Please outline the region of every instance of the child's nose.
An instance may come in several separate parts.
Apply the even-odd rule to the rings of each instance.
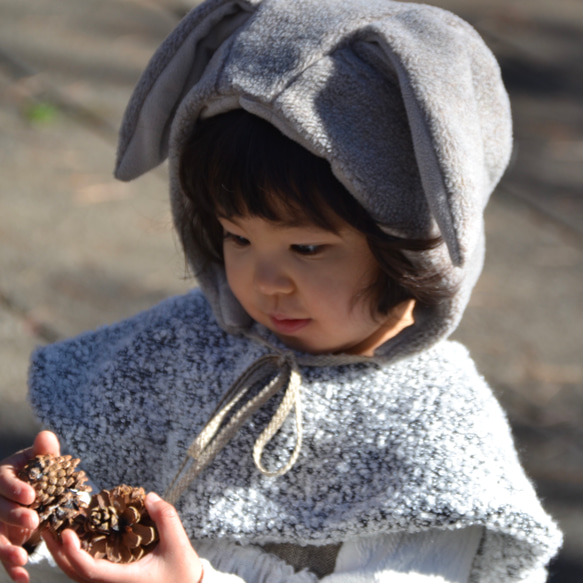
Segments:
[[[281,293],[287,294],[293,292],[293,281],[290,276],[286,273],[285,269],[275,261],[261,262],[256,265],[254,276],[254,288],[262,294],[269,295]]]

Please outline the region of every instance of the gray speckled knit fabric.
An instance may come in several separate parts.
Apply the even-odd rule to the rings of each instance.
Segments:
[[[221,538],[249,543],[331,544],[364,535],[401,530],[413,532],[433,527],[454,528],[478,524],[487,528],[473,571],[474,581],[498,583],[520,581],[538,572],[544,582],[544,566],[560,543],[560,533],[541,507],[517,460],[505,416],[462,346],[445,341],[422,354],[385,367],[374,363],[303,369],[304,445],[298,463],[284,476],[270,479],[258,473],[251,458],[252,442],[274,411],[274,402],[254,416],[185,493],[177,506],[192,539]],[[36,351],[31,371],[31,402],[41,420],[56,431],[72,448],[99,487],[131,482],[161,492],[166,488],[188,446],[234,378],[267,350],[264,345],[225,333],[217,324],[206,298],[198,291],[168,301],[127,321]],[[267,465],[294,448],[293,424],[286,422],[265,455]]]

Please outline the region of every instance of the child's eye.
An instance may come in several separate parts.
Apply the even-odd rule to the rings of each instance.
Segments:
[[[293,251],[301,255],[305,255],[307,256],[311,255],[315,255],[322,251],[323,247],[322,245],[292,245],[291,247]]]
[[[225,230],[223,236],[224,240],[230,240],[236,245],[241,247],[246,246],[249,244],[249,240],[241,236],[236,235]]]

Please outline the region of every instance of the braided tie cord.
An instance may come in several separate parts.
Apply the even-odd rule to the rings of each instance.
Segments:
[[[269,354],[258,359],[238,377],[218,404],[210,419],[191,444],[179,469],[165,493],[164,498],[174,505],[187,487],[227,444],[247,419],[273,396],[285,387],[284,396],[276,412],[255,443],[253,450],[253,459],[260,472],[267,476],[272,477],[283,475],[295,464],[300,453],[302,440],[301,405],[300,392],[301,378],[294,355],[290,352],[278,354]],[[261,460],[265,446],[279,430],[294,406],[296,423],[296,443],[291,456],[283,466],[274,471],[268,471],[263,465]],[[244,400],[257,382],[273,377],[255,396]],[[231,411],[235,411],[229,420],[224,423],[226,417]],[[233,410],[239,404],[239,410]]]

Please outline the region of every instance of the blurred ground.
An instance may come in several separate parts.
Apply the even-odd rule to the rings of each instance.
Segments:
[[[184,265],[172,233],[163,168],[130,184],[117,183],[111,178],[118,125],[131,90],[151,53],[184,13],[189,0],[0,0],[0,357],[0,457],[28,444],[37,429],[25,400],[27,361],[33,347],[126,317],[194,284],[184,279]],[[453,10],[476,27],[499,59],[512,100],[516,140],[514,161],[487,209],[488,256],[484,272],[457,336],[468,346],[508,412],[523,461],[551,513],[558,519],[566,534],[565,548],[552,568],[551,583],[581,583],[583,579],[583,6],[579,0],[473,0],[436,0],[430,3]]]

